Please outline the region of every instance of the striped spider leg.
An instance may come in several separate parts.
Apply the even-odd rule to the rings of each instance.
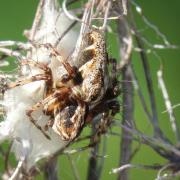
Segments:
[[[86,34],[87,47],[82,51],[83,56],[86,60],[85,64],[78,69],[76,67],[72,67],[68,62],[63,61],[61,57],[57,51],[49,44],[45,45],[52,50],[52,55],[58,59],[62,64],[67,71],[67,74],[62,77],[62,79],[55,81],[53,79],[51,69],[47,65],[33,61],[22,61],[23,64],[25,64],[36,67],[41,69],[45,73],[34,75],[27,79],[21,80],[14,83],[10,83],[7,87],[8,89],[23,85],[35,81],[44,80],[46,84],[45,85],[46,90],[44,99],[36,104],[31,108],[27,110],[27,115],[33,124],[48,138],[48,137],[44,131],[40,126],[36,125],[35,121],[32,116],[32,113],[42,106],[45,114],[50,116],[52,120],[47,123],[46,130],[51,125],[56,133],[60,135],[62,139],[67,140],[73,140],[80,132],[84,123],[85,114],[87,107],[93,104],[98,102],[104,96],[106,83],[106,73],[107,55],[105,47],[105,43],[104,38],[102,34],[99,30],[93,30]]]
[[[61,61],[67,71],[67,75],[65,76],[65,80],[71,84],[72,96],[77,102],[82,102],[78,105],[76,109],[75,106],[68,106],[61,111],[59,110],[55,112],[55,121],[52,127],[61,134],[64,138],[68,139],[71,133],[71,138],[76,137],[80,132],[78,131],[83,128],[75,128],[75,120],[75,118],[78,126],[83,126],[84,122],[85,110],[88,107],[97,103],[102,99],[106,91],[107,81],[107,66],[106,68],[107,62],[107,56],[104,37],[103,38],[103,33],[96,29],[89,32],[85,35],[86,47],[82,51],[80,58],[85,63],[78,69],[73,67],[67,62],[62,62],[59,54],[51,45],[47,44],[46,48],[51,48],[53,57],[54,56]],[[67,120],[71,118],[71,121]],[[72,123],[74,124],[72,129]],[[85,108],[85,103],[87,105]]]
[[[16,87],[21,86],[28,84],[32,82],[43,80],[46,82],[46,93],[50,94],[52,83],[52,75],[51,70],[46,64],[35,62],[37,61],[29,60],[22,60],[21,63],[21,65],[29,65],[40,69],[45,73],[33,75],[25,79],[19,80],[18,81],[4,84],[4,90],[11,89]],[[29,110],[26,111],[26,115],[28,116],[30,121],[44,134],[46,138],[50,139],[50,138],[46,133],[41,126],[39,126],[33,118],[31,114],[35,111],[41,106],[47,103],[51,97],[52,96],[46,96],[45,99],[44,99],[41,101],[32,106]]]
[[[93,104],[98,102],[103,96],[106,90],[105,85],[106,87],[106,72],[107,56],[103,34],[103,33],[96,29],[91,31],[85,35],[86,48],[82,50],[82,54],[81,58],[86,62],[78,69],[76,67],[72,67],[68,62],[64,62],[61,57],[57,50],[49,44],[45,46],[51,50],[51,55],[53,56],[61,62],[65,68],[67,72],[63,80],[64,86],[69,86],[72,93],[72,97],[77,103],[77,105],[73,105],[71,104],[63,109],[55,109],[55,120],[52,127],[57,132],[66,140],[71,139],[77,136],[80,132],[79,131],[83,128],[79,128],[84,125],[84,119],[85,113],[87,106],[91,106]]]
[[[74,84],[72,87],[72,92],[73,90],[74,97],[79,99],[90,104],[97,102],[102,98],[104,94],[106,89],[108,76],[107,73],[107,55],[104,37],[104,32],[100,32],[102,31],[94,28],[84,35],[84,39],[86,46],[81,52],[80,59],[78,59],[84,63],[79,69],[75,67],[73,67],[67,62],[63,61],[61,57],[57,51],[49,44],[46,44],[46,47],[51,49],[52,51],[51,55],[57,58],[63,65],[67,71],[68,74],[67,77],[68,80],[72,79],[73,80],[72,84]]]
[[[59,135],[60,135],[63,140],[72,140],[79,134],[80,130],[84,123],[84,118],[86,107],[84,103],[79,100],[75,100],[71,95],[72,94],[71,87],[71,80],[74,76],[72,75],[73,71],[67,62],[65,64],[68,68],[69,74],[64,76],[60,82],[54,82],[53,79],[51,69],[46,65],[42,63],[39,63],[35,61],[28,60],[24,60],[21,64],[33,66],[41,69],[45,73],[35,75],[23,80],[18,80],[20,81],[10,83],[6,85],[6,89],[9,89],[24,85],[35,81],[44,80],[46,84],[45,86],[46,90],[44,99],[38,102],[26,111],[27,116],[28,116],[30,121],[44,134],[46,138],[50,139],[50,136],[44,131],[51,127]],[[51,118],[45,126],[45,129],[38,125],[32,116],[32,113],[42,106],[43,108],[43,112]],[[72,116],[64,116],[64,111],[71,111]],[[73,111],[67,108],[67,106],[74,107]],[[62,110],[62,115],[60,114]],[[61,117],[61,119],[58,118]],[[71,112],[66,112],[69,113]],[[62,123],[61,121],[62,118]]]

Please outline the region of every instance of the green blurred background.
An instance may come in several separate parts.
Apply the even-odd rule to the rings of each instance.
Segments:
[[[25,41],[26,39],[22,34],[25,29],[29,29],[31,27],[38,2],[38,0],[0,0],[0,40],[10,40]],[[173,44],[180,45],[180,0],[137,0],[136,2],[142,7],[144,15],[163,32],[169,41]],[[180,50],[164,49],[166,50],[156,50],[163,63],[164,77],[171,100],[173,105],[180,103],[180,57]],[[160,60],[151,53],[148,55],[153,79],[160,125],[165,134],[175,143],[175,139],[171,129],[167,113],[162,113],[165,109],[160,91],[158,87],[156,73],[160,65]],[[109,174],[112,168],[118,167],[119,157],[119,151],[120,141],[118,137],[107,136],[107,140],[108,144],[104,167],[102,174],[102,180],[116,179],[117,175]],[[146,146],[142,145],[140,150],[133,159],[133,163],[150,165],[154,163],[161,163],[166,162],[163,158],[156,154],[153,150]],[[149,135],[151,135],[152,131],[151,126],[147,120],[136,94],[135,92],[135,119],[139,129]],[[72,155],[72,158],[76,165],[79,173],[82,180],[86,179],[88,157],[89,159],[88,151]],[[159,43],[161,42],[156,34],[148,27],[143,22],[138,14],[134,11],[135,18],[139,29],[147,40],[153,43]],[[133,60],[134,67],[140,81],[141,87],[148,103],[148,95],[146,87],[146,84],[140,59],[138,53],[133,53],[132,62]],[[71,166],[67,156],[63,155],[60,158],[59,168],[60,168],[59,174],[61,175],[61,180],[69,180],[74,179]],[[136,180],[143,179],[150,180],[155,179],[157,171],[149,170],[135,169],[130,171],[130,180]],[[113,57],[118,57],[118,49],[115,43],[111,43],[108,47],[109,54]],[[180,116],[180,107],[178,107],[174,110],[177,120]],[[116,42],[116,33],[112,33],[112,42]],[[120,129],[117,128],[112,130],[120,133]],[[84,141],[80,146],[86,145],[88,143]],[[133,147],[137,147],[137,143],[133,143]],[[36,179],[43,179],[43,177],[39,177]]]

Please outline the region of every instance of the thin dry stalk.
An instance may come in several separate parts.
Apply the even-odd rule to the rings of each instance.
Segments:
[[[159,137],[163,139],[167,140],[164,135],[159,126],[158,119],[157,109],[156,106],[156,102],[155,98],[153,85],[151,73],[149,64],[145,49],[143,43],[142,39],[141,41],[141,36],[139,32],[137,30],[135,22],[133,18],[132,12],[130,10],[130,19],[131,27],[135,36],[135,37],[137,44],[138,48],[141,49],[140,54],[141,59],[143,67],[146,80],[146,83],[148,91],[150,102],[152,114],[151,124],[152,124],[154,132],[154,136]]]
[[[120,52],[121,60],[118,66],[119,73],[121,70],[122,72],[122,77],[123,85],[122,83],[123,106],[122,117],[123,115],[122,124],[123,124],[129,127],[132,127],[134,123],[133,114],[134,110],[133,89],[132,78],[131,74],[130,65],[131,58],[130,58],[132,50],[132,38],[130,33],[129,26],[125,17],[123,17],[117,21],[117,30],[121,47],[120,48]],[[124,129],[122,129],[122,133],[120,149],[120,166],[129,163],[131,156],[131,151],[132,141],[131,134],[127,131]],[[128,171],[127,169],[125,170],[119,174],[118,179],[121,180],[128,180]],[[115,3],[115,10],[118,14],[119,9],[121,8],[119,3]],[[127,8],[123,7],[124,10],[125,8],[127,12]],[[124,2],[123,0],[123,4],[125,5]],[[126,6],[127,7],[127,3]]]
[[[179,141],[180,139],[180,134],[179,129],[177,125],[177,124],[173,110],[171,102],[166,88],[163,78],[163,73],[161,69],[157,72],[157,75],[160,88],[161,89],[164,100],[165,105],[169,116],[170,124],[171,122],[171,127],[173,131],[177,141]]]
[[[134,168],[142,169],[151,170],[158,170],[163,166],[157,165],[152,166],[154,165],[150,166],[152,165],[146,165],[132,164],[126,164],[124,165],[120,166],[122,167],[111,169],[113,170],[109,173],[121,173],[127,169]]]
[[[74,179],[76,180],[80,180],[80,177],[75,163],[71,156],[68,154],[67,156],[69,161],[74,175]]]
[[[133,97],[133,86],[132,84],[127,82],[128,83],[123,83],[123,93],[122,91],[123,97],[123,118],[122,123],[127,126],[132,127],[133,125],[134,118],[133,117],[134,108]],[[128,163],[129,163],[131,157],[132,149],[131,150],[132,142],[131,134],[124,129],[122,129],[121,143],[120,147],[121,151],[120,156],[120,165],[122,165]],[[127,81],[131,81],[132,80],[131,75],[129,69],[130,68],[129,66],[123,69],[123,80]],[[119,174],[119,180],[127,180],[128,178],[128,171],[126,170]]]
[[[88,169],[87,180],[98,180],[97,164],[97,156],[99,147],[99,143],[97,144],[91,149],[90,154],[89,165]]]
[[[57,158],[52,158],[49,162],[48,160],[48,164],[47,162],[44,169],[44,179],[49,180],[58,180],[58,173],[59,169],[58,164],[58,158],[56,157]]]

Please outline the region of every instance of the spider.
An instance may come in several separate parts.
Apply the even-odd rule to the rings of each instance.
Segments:
[[[41,69],[44,72],[41,74],[37,74],[26,79],[15,82],[10,83],[6,85],[6,89],[16,88],[14,87],[20,86],[36,81],[44,80],[46,89],[44,99],[38,102],[26,111],[26,114],[31,122],[44,134],[46,138],[50,139],[50,136],[46,132],[50,126],[62,139],[67,141],[71,141],[77,137],[80,133],[85,123],[86,116],[88,111],[89,107],[94,106],[102,99],[106,91],[108,78],[107,73],[107,56],[104,37],[103,32],[97,29],[93,29],[88,32],[85,36],[86,46],[82,51],[82,56],[87,61],[79,68],[72,66],[67,62],[63,61],[58,51],[50,45],[46,43],[46,47],[51,49],[52,51],[51,55],[58,59],[62,64],[68,73],[64,75],[60,78],[61,79],[54,81],[51,68],[46,64],[37,62],[32,60],[22,60],[22,65],[27,65]],[[33,117],[32,118],[32,113],[42,106],[43,108],[43,113],[51,117],[47,123],[44,128],[37,124]]]

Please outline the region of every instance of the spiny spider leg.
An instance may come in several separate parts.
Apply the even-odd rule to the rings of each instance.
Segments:
[[[111,63],[112,67],[111,74],[110,78],[111,80],[110,84],[108,88],[109,94],[113,97],[117,97],[120,93],[119,83],[118,79],[117,68],[117,60],[114,58],[109,58],[108,61],[109,59],[109,63]]]
[[[48,44],[44,45],[48,48],[50,48],[52,50],[51,55],[57,58],[63,65],[67,72],[68,72],[69,78],[74,78],[75,77],[77,73],[75,68],[70,65],[69,63],[64,61],[64,60],[56,49],[50,44]]]
[[[18,80],[17,82],[13,82],[6,84],[6,89],[10,89],[20,86],[28,84],[35,81],[46,80],[48,80],[49,77],[47,75],[43,74],[37,74],[33,76],[32,76],[29,78],[22,80]]]
[[[28,65],[34,67],[36,67],[42,70],[43,72],[44,70],[44,72],[43,76],[46,78],[41,80],[45,80],[46,84],[45,89],[46,87],[46,94],[48,95],[52,93],[53,85],[53,80],[52,71],[48,66],[48,65],[43,63],[37,62],[33,60],[22,60],[21,63],[23,65]]]
[[[46,133],[42,127],[36,123],[36,121],[32,118],[31,113],[28,113],[31,111],[27,112],[27,114],[29,118],[30,121],[34,124],[36,128],[40,130],[46,138],[50,140],[51,139],[49,135],[47,134]]]
[[[47,139],[50,139],[49,135],[47,135],[43,128],[39,125],[38,125],[34,119],[33,120],[32,113],[42,106],[46,105],[49,101],[54,100],[54,102],[57,98],[56,99],[55,94],[53,94],[49,96],[41,101],[38,102],[26,111],[26,115],[30,118],[29,119],[37,128],[38,129],[44,134]]]
[[[110,121],[112,120],[108,119],[111,117],[108,117],[108,113],[103,113],[101,119],[97,122],[95,122],[95,127],[93,128],[95,128],[93,133],[90,137],[90,143],[86,146],[85,146],[80,149],[85,149],[93,147],[98,143],[99,143],[101,139],[101,135],[105,134],[107,132],[109,125],[110,127]]]
[[[112,65],[112,69],[111,74],[112,83],[113,83],[118,80],[115,79],[117,79],[116,75],[117,77],[117,71],[116,66],[117,68],[117,62],[115,58],[110,58],[108,59],[109,63],[113,64]]]
[[[36,67],[46,72],[52,71],[51,70],[47,65],[47,64],[42,63],[34,61],[35,60],[22,60],[21,63],[23,65],[30,65],[34,67]]]
[[[7,90],[8,89],[15,88],[15,87],[20,86],[36,81],[44,80],[47,81],[52,81],[52,76],[51,69],[45,64],[41,63],[31,60],[22,60],[21,63],[23,65],[32,65],[30,66],[36,67],[44,71],[44,74],[38,74],[34,75],[29,78],[17,81],[18,82],[13,82],[5,85]],[[51,85],[50,83],[49,85]]]
[[[47,139],[50,139],[49,135],[45,134],[47,133],[45,132],[47,128],[48,127],[53,125],[48,124],[51,122],[52,123],[53,121],[49,120],[47,125],[46,123],[45,127],[45,131],[41,126],[35,123],[37,122],[33,119],[32,114],[35,111],[42,106],[44,111],[47,113],[44,113],[48,115],[49,112],[53,110],[50,108],[54,107],[53,104],[58,107],[61,108],[64,106],[62,105],[61,104],[62,101],[62,104],[65,102],[60,100],[63,100],[63,98],[67,98],[69,95],[69,89],[65,88],[61,88],[63,89],[61,91],[57,91],[50,95],[46,98],[38,102],[29,109],[26,111],[26,115],[28,116],[30,121],[44,134]],[[57,104],[55,103],[58,102]]]

